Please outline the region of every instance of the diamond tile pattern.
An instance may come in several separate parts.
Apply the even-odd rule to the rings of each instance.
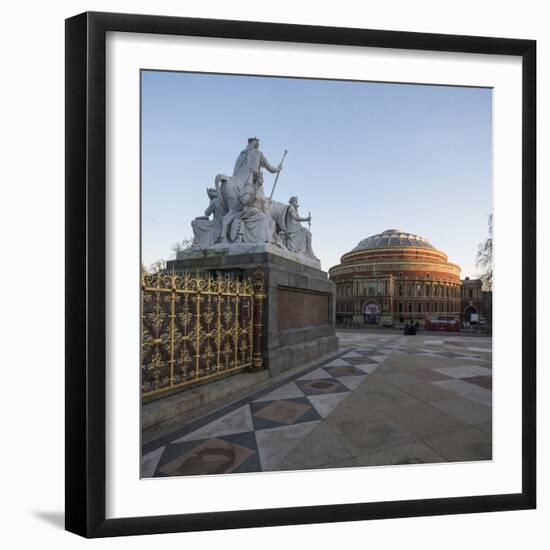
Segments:
[[[261,425],[258,420],[266,420],[279,425],[289,425],[293,424],[307,413],[313,409],[306,399],[301,400],[295,399],[293,400],[279,400],[261,404],[260,408],[256,405],[257,410],[253,410],[253,416],[256,426]]]
[[[341,354],[280,381],[192,422],[183,423],[173,432],[143,445],[141,477],[158,477],[221,474],[321,467],[342,467],[346,465],[405,464],[446,460],[467,460],[470,455],[478,459],[490,455],[490,439],[481,426],[490,423],[492,375],[490,347],[478,347],[455,337],[411,341],[395,335],[350,332],[341,337]],[[464,444],[459,445],[449,433],[463,434]],[[438,444],[436,451],[422,443],[427,438]],[[486,438],[476,447],[476,438]]]
[[[370,359],[360,352],[351,351],[325,363],[314,367],[268,389],[251,396],[244,402],[238,402],[219,411],[213,419],[211,414],[204,423],[199,422],[173,434],[171,441],[144,456],[142,462],[142,477],[158,477],[188,475],[202,475],[273,469],[284,459],[282,450],[299,443],[319,421],[325,418],[359,386],[386,356],[368,349],[368,353],[378,353],[377,360]],[[362,366],[354,366],[352,362],[362,362]],[[277,442],[279,437],[279,449],[272,448]],[[252,465],[257,470],[249,470]]]

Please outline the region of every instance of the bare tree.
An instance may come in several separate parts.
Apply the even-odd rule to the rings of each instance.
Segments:
[[[482,271],[481,279],[486,290],[492,290],[493,272],[493,221],[492,214],[490,214],[488,220],[488,230],[489,236],[483,242],[478,245],[478,250],[476,258],[476,267]]]
[[[148,266],[147,268],[143,263],[141,267],[142,272],[159,273],[167,269],[167,261],[163,259],[160,259]],[[178,253],[184,250],[189,247],[192,243],[192,239],[187,239],[174,243],[171,248],[173,254],[173,258],[177,258]]]
[[[185,238],[181,241],[177,242],[173,244],[171,248],[174,258],[178,259],[177,258],[178,254],[187,248],[192,245],[192,239],[186,238]]]
[[[151,273],[159,273],[164,270],[166,269],[166,261],[162,259],[160,259],[155,262],[149,266],[148,271]]]

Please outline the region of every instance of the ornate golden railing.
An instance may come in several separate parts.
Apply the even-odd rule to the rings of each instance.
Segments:
[[[263,273],[257,269],[253,279],[214,278],[208,274],[183,272],[143,273],[141,284],[141,383],[142,397],[147,397],[215,378],[227,373],[245,369],[262,369],[261,343],[261,307],[264,296]]]

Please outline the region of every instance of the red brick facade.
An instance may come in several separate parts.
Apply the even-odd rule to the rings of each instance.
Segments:
[[[369,323],[384,325],[400,325],[408,319],[424,324],[427,319],[441,319],[462,320],[463,316],[460,267],[448,261],[447,255],[433,247],[424,238],[394,230],[389,230],[383,233],[364,240],[353,250],[343,255],[340,264],[329,269],[329,278],[337,284],[336,312],[337,322]]]

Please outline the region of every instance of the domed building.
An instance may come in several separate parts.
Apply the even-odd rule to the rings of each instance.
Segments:
[[[336,285],[336,320],[341,323],[392,325],[401,325],[409,319],[423,324],[428,320],[461,320],[461,267],[448,261],[446,254],[438,250],[423,237],[394,229],[390,229],[360,241],[356,247],[342,256],[340,263],[329,270],[329,277]]]

